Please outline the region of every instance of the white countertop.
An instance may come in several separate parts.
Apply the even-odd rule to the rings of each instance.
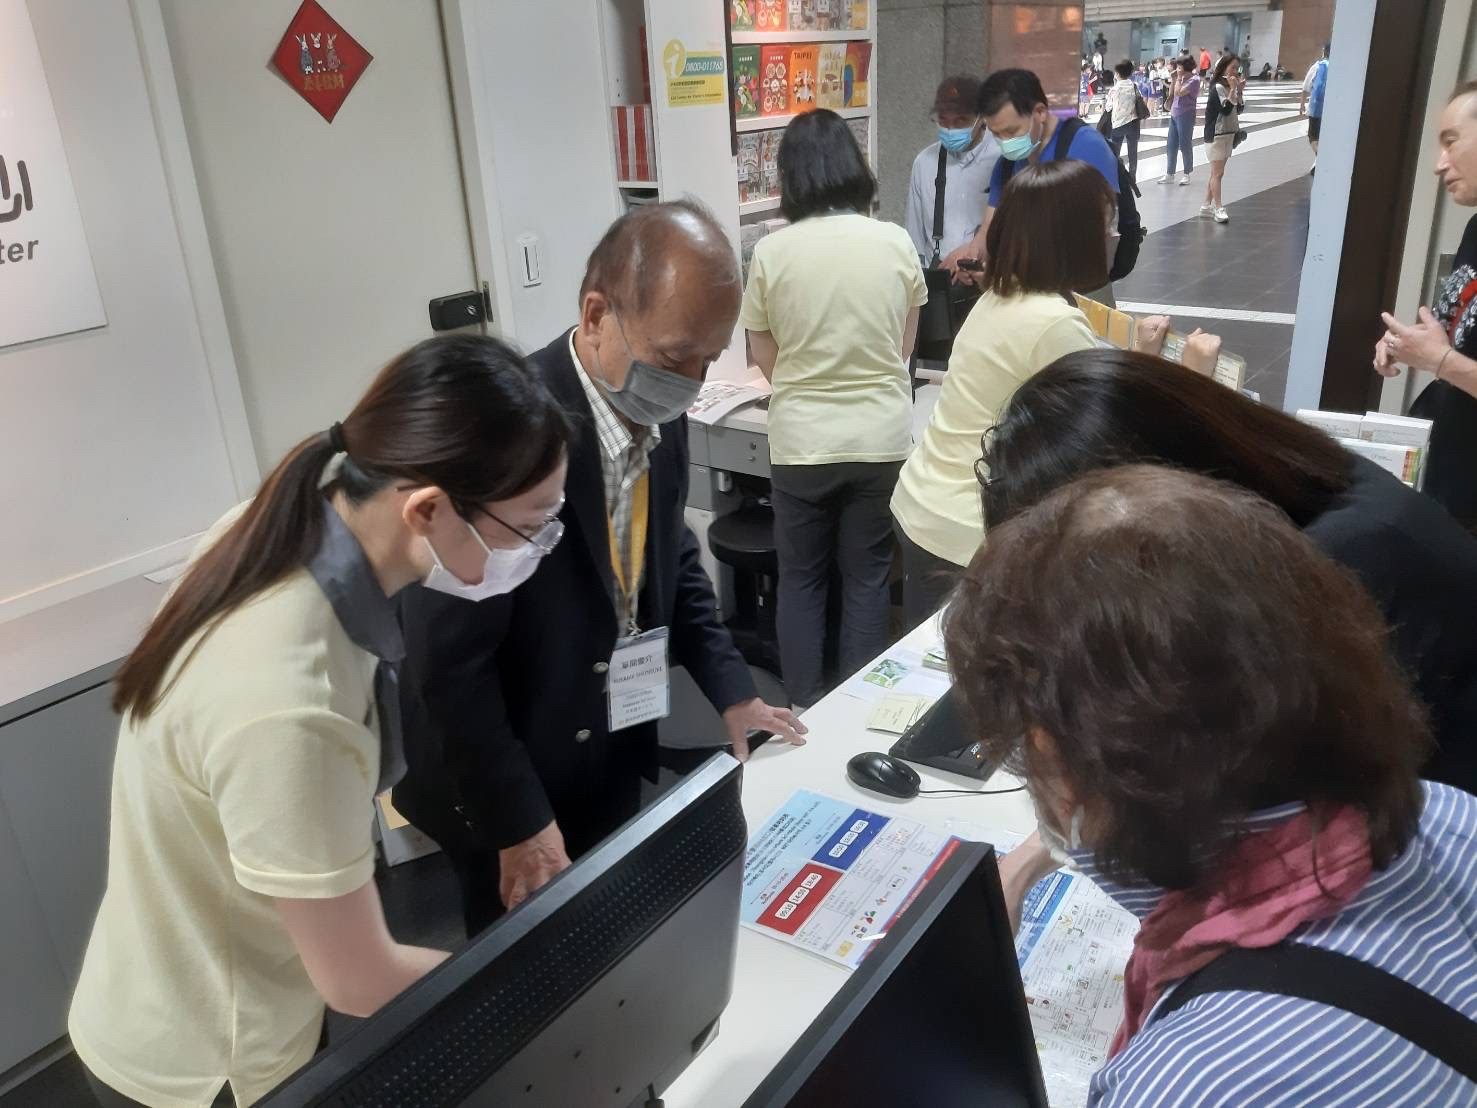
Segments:
[[[167,587],[138,576],[0,624],[0,713],[9,705],[123,657],[132,650],[164,596]]]
[[[848,979],[849,970],[745,928],[739,929],[735,989],[715,1039],[663,1095],[667,1108],[728,1108],[742,1104]],[[837,690],[806,712],[803,721],[811,728],[807,745],[797,748],[769,742],[746,765],[742,804],[752,834],[800,788],[855,802],[865,809],[907,816],[943,831],[950,820],[1027,834],[1036,828],[1033,810],[1025,792],[976,797],[962,796],[896,800],[857,788],[846,779],[845,764],[855,753],[888,749],[896,737],[865,730],[872,706]],[[939,639],[932,619],[902,640],[905,646],[925,651]],[[925,788],[959,788],[964,779],[917,767]],[[1016,784],[1015,779],[1000,774],[976,788],[1006,788]]]

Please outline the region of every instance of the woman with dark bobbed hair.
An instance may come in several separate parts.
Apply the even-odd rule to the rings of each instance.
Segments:
[[[877,182],[847,122],[830,110],[801,113],[786,128],[778,153],[782,212],[791,225],[762,238],[753,252],[741,317],[754,360],[773,385],[768,424],[778,576],[777,634],[785,687],[797,706],[814,705],[831,687],[822,665],[832,573],[840,580],[838,671],[852,673],[886,648],[890,638],[889,578],[895,554],[888,503],[912,443],[912,395],[907,364],[915,343],[919,311],[928,295],[913,242],[901,227],[870,217]]]
[[[1353,455],[1322,432],[1173,363],[1145,354],[1098,348],[1066,355],[1021,385],[986,438],[979,474],[986,525],[990,531],[1090,470],[1136,463],[1171,465],[1235,483],[1273,503],[1327,555],[1354,572],[1371,593],[1391,628],[1391,647],[1429,709],[1436,747],[1424,768],[1424,776],[1477,792],[1477,636],[1471,633],[1471,613],[1477,609],[1477,541],[1436,504],[1369,461]]]
[[[1422,710],[1385,646],[1385,622],[1365,591],[1266,500],[1223,481],[1160,466],[1118,466],[1074,480],[991,531],[947,610],[944,639],[952,671],[982,746],[1023,779],[1036,808],[1039,832],[1001,862],[1001,880],[1014,915],[1033,884],[1066,856],[1141,922],[1124,975],[1124,1012],[1107,1063],[1091,1080],[1091,1108],[1477,1104],[1477,941],[1477,797],[1416,777],[1429,739]]]

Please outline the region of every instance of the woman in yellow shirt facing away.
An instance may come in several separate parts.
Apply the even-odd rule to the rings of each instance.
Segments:
[[[939,609],[977,550],[984,533],[976,466],[982,440],[1015,388],[1064,354],[1092,348],[1096,340],[1072,292],[1102,288],[1116,248],[1116,197],[1098,170],[1080,161],[1043,162],[1018,172],[1009,182],[988,231],[982,295],[957,336],[939,399],[921,442],[902,469],[891,504],[904,561],[905,610],[910,625],[921,621]]]
[[[817,110],[797,117],[786,129],[778,154],[782,212],[792,225],[761,239],[754,252],[741,315],[753,357],[774,386],[768,422],[778,571],[778,636],[785,685],[794,704],[812,706],[827,690],[822,663],[829,581],[833,567],[839,569],[842,589],[838,669],[850,674],[890,642],[888,579],[894,552],[888,506],[901,464],[911,448],[911,383],[906,360],[914,344],[919,309],[928,300],[919,260],[906,230],[868,215],[877,186],[850,128],[835,112]]]
[[[558,539],[569,423],[517,353],[494,339],[457,335],[423,341],[387,365],[345,421],[302,442],[268,476],[254,499],[218,523],[116,677],[114,707],[123,717],[114,767],[108,878],[70,1012],[69,1035],[102,1104],[168,1108],[253,1103],[312,1057],[319,1043],[326,1004],[355,1016],[367,1016],[443,960],[444,952],[398,944],[389,934],[373,877],[372,800],[402,772],[396,666],[405,653],[391,597],[414,583],[474,600],[516,588]]]

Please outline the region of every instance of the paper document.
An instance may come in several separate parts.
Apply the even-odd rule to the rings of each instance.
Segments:
[[[1016,943],[1024,989],[1050,1104],[1055,1108],[1077,1108],[1086,1103],[1092,1075],[1106,1063],[1108,1047],[1123,1015],[1123,976],[1139,921],[1080,873],[1059,869],[1041,881],[1026,897]],[[992,843],[1002,855],[1024,838],[1012,832],[993,833],[967,824],[950,822],[945,827],[958,838]]]
[[[925,713],[934,702],[927,697],[902,694],[892,694],[887,696],[874,707],[867,724],[869,730],[901,735]]]
[[[737,409],[771,395],[772,387],[761,376],[748,382],[740,383],[729,381],[709,381],[703,385],[698,397],[688,410],[689,420],[706,425],[715,424]]]
[[[745,865],[740,917],[744,926],[851,968],[857,966],[958,843],[952,836],[929,829],[919,822],[858,809],[853,804],[800,789],[750,840]]]
[[[922,652],[895,647],[866,670],[851,677],[840,689],[844,694],[869,702],[880,702],[891,694],[918,696],[933,701],[942,697],[952,684],[948,674],[925,664],[925,656]]]

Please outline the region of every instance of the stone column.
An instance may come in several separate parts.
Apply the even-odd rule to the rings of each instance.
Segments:
[[[982,77],[986,71],[986,0],[878,0],[877,59],[877,117],[881,218],[901,223],[913,160],[921,149],[936,139],[935,125],[928,118],[937,84],[946,76],[962,72]]]
[[[1082,26],[1082,0],[1038,0],[1032,3],[1008,3],[1003,0],[878,0],[878,101],[877,113],[881,218],[902,222],[913,158],[937,136],[928,116],[937,84],[947,75],[966,72],[982,78],[994,69],[1015,66],[1033,69],[1041,76],[1053,107],[1076,109]]]

